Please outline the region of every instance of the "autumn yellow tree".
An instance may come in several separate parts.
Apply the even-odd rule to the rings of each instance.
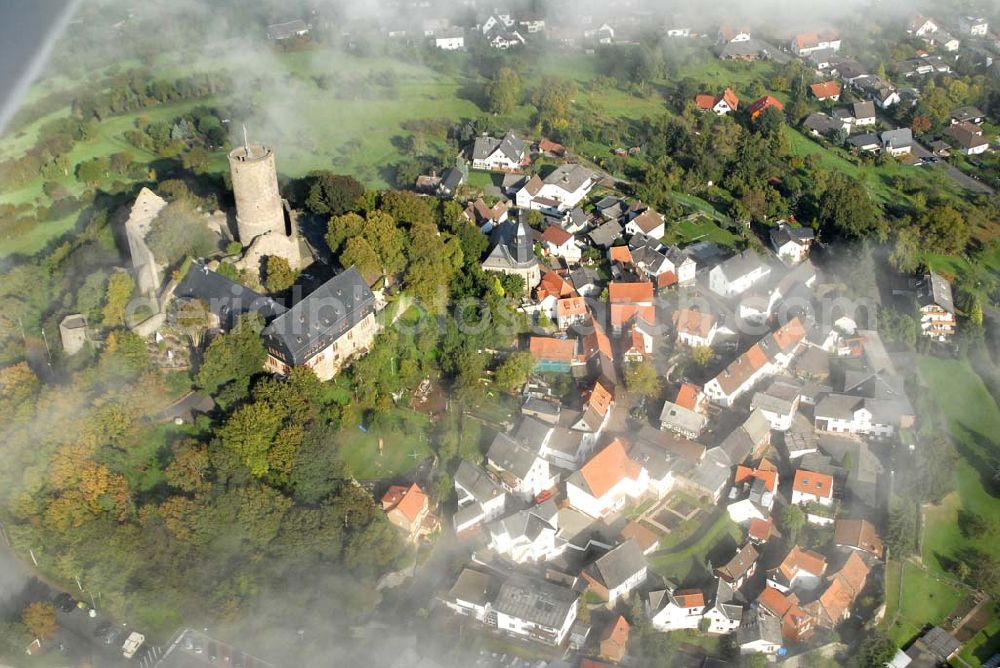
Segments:
[[[22,622],[36,638],[43,640],[53,635],[58,629],[58,625],[56,619],[55,609],[52,604],[43,602],[33,602],[24,611],[22,615]]]

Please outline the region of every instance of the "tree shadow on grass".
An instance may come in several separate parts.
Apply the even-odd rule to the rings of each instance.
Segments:
[[[997,444],[989,437],[977,431],[963,427],[954,429],[953,440],[957,451],[977,472],[984,490],[993,498],[1000,498],[1000,461],[997,456]],[[970,448],[970,443],[976,446]]]

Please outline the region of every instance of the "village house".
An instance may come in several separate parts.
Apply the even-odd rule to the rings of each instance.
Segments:
[[[985,119],[985,114],[975,106],[968,105],[955,108],[949,115],[951,125],[966,123],[970,123],[978,126],[982,124]]]
[[[944,666],[955,665],[952,661],[964,645],[956,637],[939,626],[933,626],[925,631],[910,644],[905,651],[899,648],[892,660],[887,664],[887,668],[923,668],[931,666]],[[984,665],[989,666],[996,661],[992,658]],[[958,663],[963,662],[959,658]]]
[[[557,647],[565,641],[576,618],[579,595],[575,590],[546,581],[518,574],[509,577],[501,586],[491,607],[495,613],[496,627],[501,631],[514,636],[533,640]]]
[[[772,247],[779,258],[786,264],[791,265],[797,264],[808,258],[815,234],[811,227],[793,226],[782,220],[777,227],[772,228],[769,235]]]
[[[651,325],[655,325],[655,308],[653,304],[654,293],[653,284],[649,282],[628,283],[613,281],[608,285],[610,308],[610,318],[613,336],[620,336],[627,324],[631,323],[633,319],[642,320]]]
[[[831,475],[810,471],[803,469],[798,469],[795,474],[792,487],[791,504],[796,505],[805,505],[811,503],[816,503],[828,507],[833,505],[833,498],[834,480]]]
[[[832,629],[850,616],[850,609],[857,597],[864,588],[870,570],[857,552],[851,552],[843,566],[830,576],[825,589],[818,599],[803,607],[813,616],[819,626]]]
[[[916,15],[909,23],[907,28],[907,32],[912,35],[919,37],[923,37],[937,33],[940,28],[935,20],[920,15]]]
[[[734,43],[750,41],[752,35],[749,27],[743,26],[735,28],[728,25],[721,25],[718,30],[716,38],[717,43]]]
[[[834,51],[839,51],[841,44],[841,40],[835,30],[821,33],[807,33],[796,35],[792,41],[791,46],[792,51],[796,56],[803,57],[820,50],[827,49],[831,49]]]
[[[307,35],[310,31],[310,25],[301,19],[295,19],[286,22],[271,24],[267,26],[267,39],[275,41],[282,41]]]
[[[842,91],[840,83],[833,81],[827,81],[810,85],[810,90],[814,97],[820,102],[829,100],[838,102]]]
[[[906,419],[907,407],[897,400],[874,398],[849,394],[829,393],[817,402],[814,411],[815,426],[818,430],[836,433],[847,433],[882,438],[891,437]]]
[[[784,593],[770,586],[766,586],[757,599],[757,604],[760,610],[780,620],[782,636],[785,641],[792,643],[797,643],[808,638],[814,629],[814,619],[800,604],[799,596],[793,592]]]
[[[494,229],[491,235],[492,248],[481,264],[482,271],[493,271],[509,275],[516,275],[524,279],[525,291],[529,293],[541,280],[540,262],[534,253],[532,234],[524,222],[507,221]]]
[[[570,471],[576,470],[592,453],[598,439],[599,433],[585,432],[561,426],[555,426],[551,436],[540,452],[540,455],[548,460],[557,467]]]
[[[865,76],[854,81],[853,85],[857,88],[860,93],[868,97],[875,105],[881,109],[887,109],[893,105],[899,103],[901,98],[897,89],[890,83],[876,76]]]
[[[738,98],[731,88],[726,87],[722,93],[716,96],[705,94],[696,95],[695,102],[696,107],[701,111],[711,111],[717,115],[722,116],[737,111],[739,102]]]
[[[599,642],[599,657],[615,663],[621,662],[624,658],[626,653],[631,627],[623,616],[619,615],[605,631]]]
[[[623,542],[596,560],[581,572],[581,576],[588,584],[590,589],[610,607],[614,606],[620,598],[627,597],[631,591],[642,584],[647,579],[648,567],[646,559],[635,540],[630,539]]]
[[[389,521],[406,533],[410,542],[414,542],[438,529],[438,521],[430,512],[429,498],[417,484],[413,483],[409,486],[392,485],[381,498],[382,509]]]
[[[752,519],[748,526],[748,538],[753,545],[759,546],[774,538],[782,536],[775,525],[773,518],[769,517],[765,519]]]
[[[748,542],[738,549],[735,555],[727,562],[713,569],[713,575],[719,578],[736,590],[741,588],[748,578],[752,577],[756,571],[759,554],[753,545]]]
[[[804,550],[795,545],[791,549],[779,565],[768,572],[767,584],[782,593],[787,593],[793,590],[800,591],[810,591],[816,589],[821,583],[828,567],[824,556],[810,550]]]
[[[712,291],[725,298],[730,298],[740,295],[769,276],[772,269],[755,252],[747,250],[728,259],[711,269],[709,273],[709,286]]]
[[[526,444],[503,433],[497,433],[487,453],[486,459],[488,468],[499,480],[502,486],[509,492],[527,500],[539,497],[544,492],[555,486],[559,476],[551,473],[549,463],[539,455],[544,443]]]
[[[525,142],[518,137],[511,130],[504,137],[499,139],[485,134],[476,138],[472,148],[471,160],[473,169],[511,171],[520,169],[530,164],[530,159]]]
[[[465,46],[464,40],[465,40],[463,32],[456,28],[433,36],[434,44],[436,48],[447,51],[462,50]]]
[[[590,169],[578,164],[563,163],[543,179],[536,175],[532,176],[515,195],[515,202],[518,207],[557,214],[575,207],[589,192],[595,183],[595,175]]]
[[[573,423],[572,428],[575,430],[599,434],[605,427],[614,405],[613,385],[607,384],[598,379],[583,394],[583,411],[581,416]]]
[[[584,297],[569,297],[557,301],[556,308],[556,321],[558,326],[561,330],[565,330],[574,325],[582,323],[586,320],[588,313]]]
[[[673,323],[676,331],[677,341],[682,344],[692,347],[711,346],[718,332],[717,320],[713,314],[690,309],[680,309],[673,314]]]
[[[593,245],[599,248],[607,249],[613,246],[617,240],[621,238],[624,227],[616,220],[610,220],[589,231],[588,235]]]
[[[956,328],[956,320],[952,289],[950,283],[940,275],[934,272],[926,273],[917,286],[917,298],[920,314],[921,335],[940,341],[947,341],[954,335]]]
[[[565,542],[558,537],[558,515],[556,506],[551,498],[538,505],[523,510],[493,522],[489,528],[490,540],[488,548],[498,554],[506,557],[515,563],[535,563],[549,560],[561,555],[565,548]]]
[[[752,607],[745,610],[737,631],[737,645],[739,646],[741,655],[753,655],[757,654],[774,655],[778,653],[782,646],[782,632],[779,620],[757,608]]]
[[[481,623],[491,623],[487,618],[491,616],[493,603],[498,592],[498,584],[492,575],[464,567],[455,582],[444,599],[445,605],[456,614],[470,617]]]
[[[756,392],[751,401],[751,409],[760,410],[767,419],[771,428],[776,431],[786,432],[790,429],[800,403],[801,388],[792,381],[779,379],[774,381],[767,390]]]
[[[627,215],[628,219],[624,230],[630,234],[643,234],[654,239],[660,239],[665,234],[665,221],[663,216],[650,207],[645,207],[640,210],[633,210]]]
[[[464,212],[466,218],[472,223],[478,227],[481,232],[488,234],[497,226],[508,221],[508,207],[506,203],[502,201],[498,201],[491,207],[487,206],[482,198],[478,198],[468,205]]]
[[[855,127],[859,127],[875,125],[877,120],[874,103],[870,100],[855,102],[852,107],[853,115],[853,119],[852,123]]]
[[[837,519],[834,525],[834,545],[865,553],[877,559],[882,559],[884,552],[884,545],[873,524],[865,519]]]
[[[540,239],[544,253],[550,256],[562,259],[569,265],[578,263],[582,256],[582,250],[576,243],[574,235],[559,226],[549,224]]]
[[[901,129],[888,130],[881,133],[880,137],[882,150],[895,157],[907,155],[911,152],[913,143],[912,130],[909,128],[899,128]]]
[[[976,155],[984,153],[989,149],[989,143],[982,135],[982,129],[978,126],[971,122],[965,121],[952,125],[944,131],[947,136],[952,139],[960,152],[965,155]]]
[[[852,135],[848,140],[848,144],[861,152],[876,153],[880,150],[881,146],[880,140],[877,134],[873,133],[863,133]]]
[[[769,109],[774,108],[780,112],[784,112],[784,104],[772,96],[766,95],[756,100],[748,107],[747,112],[752,121],[756,121],[759,116]]]
[[[723,635],[731,633],[738,628],[743,612],[743,607],[737,600],[735,589],[727,582],[719,577],[715,577],[713,592],[710,598],[710,602],[705,610],[704,617],[709,623],[706,633],[717,635]]]
[[[622,442],[616,438],[579,469],[571,474],[566,481],[566,494],[569,505],[594,518],[601,518],[621,509],[630,503],[634,503],[650,489],[650,479],[648,471],[638,462],[630,458]]]
[[[660,417],[660,430],[672,432],[690,439],[696,439],[704,429],[708,421],[706,416],[702,414],[703,406],[703,396],[697,386],[685,383],[681,385],[674,401],[665,401]]]
[[[760,344],[755,344],[731,363],[716,376],[707,382],[704,387],[704,392],[713,403],[725,407],[729,407],[741,396],[748,391],[758,382],[773,373],[773,366]]]
[[[742,465],[737,465],[734,477],[734,485],[730,492],[730,499],[738,499],[728,505],[727,510],[732,520],[738,524],[747,524],[753,520],[764,520],[769,517],[773,507],[778,484],[778,473],[776,467],[768,459],[763,459],[756,468]]]
[[[978,37],[985,37],[988,33],[988,22],[985,18],[981,17],[964,16],[959,19],[959,26],[962,32],[971,36]]]
[[[503,487],[481,468],[463,459],[455,473],[453,481],[457,499],[457,509],[453,518],[455,533],[460,534],[499,517],[505,512],[507,494]]]
[[[323,284],[288,310],[276,317],[261,333],[268,354],[264,366],[266,371],[287,376],[293,367],[309,367],[321,381],[331,380],[350,359],[367,352],[380,328],[375,319],[376,305],[374,293],[353,266]]]
[[[646,606],[647,615],[653,627],[658,631],[665,632],[686,629],[697,629],[704,617],[706,605],[704,592],[696,589],[679,589],[668,582],[669,588],[650,592]]]

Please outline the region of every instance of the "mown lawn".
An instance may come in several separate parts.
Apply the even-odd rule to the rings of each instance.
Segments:
[[[957,604],[964,598],[965,592],[921,569],[916,564],[905,562],[903,568],[903,595],[901,601],[899,619],[885,630],[887,634],[898,646],[905,645],[917,635],[927,623],[939,623],[952,612]],[[891,620],[895,613],[899,582],[897,562],[890,562],[887,568],[886,594],[887,598],[886,621]]]
[[[948,564],[963,547],[974,546],[990,551],[994,549],[994,540],[988,537],[966,537],[959,528],[958,515],[961,510],[989,517],[1000,513],[1000,502],[989,494],[982,484],[981,472],[992,475],[992,464],[1000,458],[1000,409],[967,360],[942,359],[924,356],[917,359],[920,373],[947,418],[960,458],[956,474],[956,490],[937,506],[926,509],[922,549],[922,557],[927,567],[944,573]]]
[[[699,241],[712,242],[724,247],[732,246],[738,238],[737,236],[714,221],[703,217],[693,220],[686,220],[676,223],[669,223],[662,242],[669,244],[687,244]]]
[[[707,516],[703,513],[690,520],[686,521],[661,540],[658,551],[650,557],[649,562],[652,569],[664,577],[678,583],[694,580],[702,577],[708,573],[706,558],[717,545],[728,540],[737,545],[743,538],[741,527],[733,522],[726,513],[722,513],[710,526],[701,527]],[[670,551],[691,536],[698,536],[695,540],[679,551]]]
[[[430,446],[423,429],[410,426],[404,430],[396,429],[379,429],[369,425],[366,433],[356,425],[346,426],[338,433],[336,444],[351,475],[360,480],[367,480],[387,478],[410,472],[425,458],[432,453]],[[378,449],[379,438],[384,439],[384,452],[380,455]],[[407,411],[418,420],[427,420],[422,415]]]

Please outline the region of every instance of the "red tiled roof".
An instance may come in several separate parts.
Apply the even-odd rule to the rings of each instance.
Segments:
[[[780,618],[791,608],[792,604],[784,594],[774,587],[766,586],[758,599],[758,603],[774,615]]]
[[[585,299],[582,297],[571,297],[562,299],[557,302],[557,316],[561,318],[578,315],[583,315],[587,312]]]
[[[548,153],[561,154],[565,152],[565,147],[558,143],[550,140],[546,138],[542,138],[539,142],[538,147],[539,151]]]
[[[586,402],[587,405],[595,410],[602,416],[606,414],[613,402],[613,394],[598,380],[589,392]]]
[[[804,327],[799,317],[795,317],[773,333],[773,339],[783,353],[787,353],[794,349],[797,344],[805,338],[806,332]]]
[[[631,521],[620,531],[620,536],[623,540],[634,539],[644,553],[645,552],[659,543],[659,535],[639,522]]]
[[[613,327],[621,327],[627,323],[635,317],[640,318],[649,324],[655,324],[655,307],[651,305],[619,304],[611,304],[611,323]]]
[[[824,576],[827,566],[825,556],[809,550],[803,550],[796,545],[789,552],[777,568],[788,581],[793,580],[799,571],[804,571],[816,576]]]
[[[833,477],[829,475],[800,469],[796,471],[793,483],[793,490],[804,494],[808,494],[823,498],[832,498],[833,482]]]
[[[561,298],[576,296],[576,291],[568,281],[560,275],[553,271],[548,271],[543,276],[537,290],[537,295],[540,300],[550,295]]]
[[[883,543],[873,525],[865,519],[839,519],[835,522],[834,537],[834,544],[848,546],[867,551],[882,559],[883,549]]]
[[[542,243],[551,243],[556,246],[561,246],[574,237],[571,233],[556,225],[550,225],[542,235],[540,239]]]
[[[582,338],[584,354],[588,358],[598,352],[605,355],[609,358],[613,356],[611,341],[599,323],[595,319],[591,317],[588,322],[592,330]]]
[[[396,503],[394,509],[400,511],[408,521],[412,523],[416,521],[421,513],[425,510],[428,504],[428,497],[416,483],[413,483],[403,494],[402,498]]]
[[[774,524],[772,518],[763,519],[757,518],[753,518],[749,526],[748,533],[749,537],[756,540],[761,541],[769,540],[774,533]]]
[[[840,570],[835,573],[833,577],[838,580],[842,580],[844,584],[855,596],[863,589],[870,570],[863,560],[857,552],[851,552],[847,560]]]
[[[609,249],[609,258],[611,262],[619,262],[627,264],[632,264],[633,260],[630,249],[626,246],[614,246]]]
[[[702,608],[706,605],[703,591],[693,589],[674,591],[673,596],[677,601],[679,606],[683,608]]]
[[[751,117],[754,119],[767,109],[773,107],[781,111],[784,109],[783,104],[773,96],[767,95],[757,100],[751,104],[748,110]]]
[[[743,465],[739,465],[736,470],[734,483],[738,484],[749,478],[761,479],[764,483],[766,490],[773,493],[777,489],[778,472],[771,467],[766,468],[760,467],[753,469]],[[765,458],[764,462],[768,462]]]
[[[738,96],[733,92],[731,88],[728,87],[724,89],[720,99],[724,100],[733,111],[737,110],[739,102]],[[717,99],[716,104],[719,103]]]
[[[596,498],[600,498],[622,480],[626,478],[637,479],[642,469],[641,465],[629,458],[621,441],[617,438],[590,459],[579,471],[590,489],[590,493]]]
[[[649,282],[612,282],[608,285],[610,304],[631,304],[652,303],[653,299],[653,285]]]
[[[682,309],[675,312],[673,316],[673,322],[676,330],[687,334],[696,335],[702,338],[707,338],[716,321],[715,315],[690,309]]]
[[[828,81],[810,85],[810,88],[814,96],[818,99],[823,99],[835,97],[841,95],[841,84],[835,81]]]
[[[680,387],[673,403],[689,410],[696,410],[700,388],[696,385],[689,383],[683,383]]]
[[[660,289],[670,287],[678,283],[678,278],[676,274],[671,271],[661,273],[657,277],[657,288]]]
[[[716,105],[716,98],[709,94],[700,94],[695,96],[695,103],[698,108],[704,110],[710,110]]]
[[[576,339],[558,339],[547,337],[536,337],[532,336],[529,342],[529,349],[536,361],[559,361],[570,363],[574,360],[576,353]]]

